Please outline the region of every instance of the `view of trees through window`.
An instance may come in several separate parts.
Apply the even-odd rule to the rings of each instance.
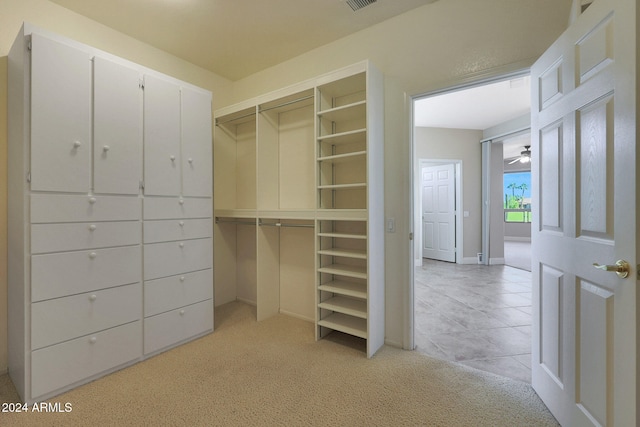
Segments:
[[[504,174],[504,200],[505,222],[531,222],[531,172],[526,171],[524,172],[509,172]]]

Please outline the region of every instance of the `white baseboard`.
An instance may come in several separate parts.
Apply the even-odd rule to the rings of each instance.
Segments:
[[[462,260],[460,260],[459,264],[478,264],[478,260],[477,257],[463,257]]]
[[[305,321],[312,323],[315,323],[315,319],[312,319],[308,317],[295,313],[284,310],[280,309],[282,310],[279,310],[280,314],[286,315],[292,317]]]
[[[504,236],[504,240],[507,241],[526,242],[531,242],[531,238],[530,237],[526,237],[508,236]]]
[[[257,302],[255,301],[250,300],[242,298],[238,298],[235,300],[245,303],[249,305],[256,306],[257,306]]]
[[[417,267],[422,266],[422,258],[418,259],[416,259],[415,262],[415,266]]]
[[[505,263],[505,258],[490,258],[489,261],[489,265],[504,265]]]

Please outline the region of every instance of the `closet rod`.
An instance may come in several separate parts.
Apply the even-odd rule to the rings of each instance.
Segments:
[[[224,220],[216,217],[215,221],[216,225],[218,223],[228,223],[241,224],[252,225],[256,225],[255,222],[248,221],[232,220]]]
[[[216,118],[215,123],[216,126],[230,122],[248,117],[249,117],[256,114],[255,110],[254,112],[249,113],[239,116],[231,118],[226,120],[220,121],[220,119]]]
[[[309,228],[314,228],[315,226],[311,224],[297,224],[277,223],[265,223],[261,221],[260,221],[258,225],[263,226],[285,227]]]
[[[270,110],[286,106],[309,99],[314,98],[314,95],[311,95],[304,97],[290,101],[278,105],[267,107],[269,108],[259,108],[259,112],[269,111]]]

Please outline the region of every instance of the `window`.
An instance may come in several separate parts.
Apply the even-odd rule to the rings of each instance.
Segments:
[[[522,172],[512,172],[504,173],[504,177],[503,181],[504,185],[504,216],[505,222],[518,222],[531,223],[531,171],[524,171]]]

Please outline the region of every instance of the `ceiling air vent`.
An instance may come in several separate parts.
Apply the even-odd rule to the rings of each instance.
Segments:
[[[356,11],[367,6],[376,2],[378,0],[346,0],[348,1],[346,3],[350,6],[353,11]]]

